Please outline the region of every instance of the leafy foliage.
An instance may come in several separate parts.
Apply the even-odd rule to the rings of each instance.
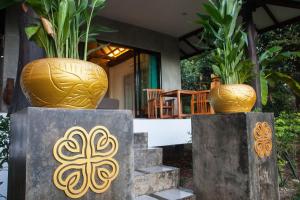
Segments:
[[[292,175],[292,176],[297,177],[296,172],[295,166],[296,150],[296,142],[298,137],[300,137],[300,113],[289,113],[283,112],[276,118],[275,122],[276,140],[277,144],[279,172],[281,175],[280,177],[284,177],[282,175],[285,171],[285,167],[287,166],[291,169]],[[282,178],[281,182],[285,182],[286,181]]]
[[[205,53],[198,56],[197,56],[184,60],[181,61],[181,71],[182,89],[193,90],[204,90],[209,89],[210,85],[210,76],[212,73],[211,67],[209,59],[210,59],[210,54],[205,54]]]
[[[268,85],[272,86],[273,85],[279,81],[281,81],[288,85],[292,91],[295,95],[300,96],[300,83],[299,83],[290,76],[284,73],[277,71],[276,71],[271,67],[275,64],[279,62],[287,62],[289,59],[300,58],[300,52],[292,52],[290,51],[282,52],[282,47],[278,46],[274,46],[274,47],[268,49],[260,55],[259,60],[259,62],[261,66],[260,76],[261,88],[262,104],[265,105],[267,104],[268,96]]]
[[[260,34],[258,37],[257,45],[258,55],[261,55],[269,49],[273,47],[279,46],[283,49],[279,52],[300,52],[300,22]],[[267,111],[274,112],[277,117],[281,111],[292,111],[299,110],[300,106],[300,97],[296,95],[295,90],[292,90],[290,86],[278,78],[274,77],[270,77],[268,81],[268,90],[267,103],[262,110]],[[283,74],[287,75],[299,83],[300,81],[300,56],[290,56],[289,58],[285,58],[275,59],[268,65],[267,70],[274,72],[279,72]]]
[[[37,18],[35,23],[27,27],[25,31],[29,39],[37,43],[42,48],[45,50],[47,57],[58,57],[79,59],[79,43],[84,41],[84,52],[83,59],[87,61],[88,51],[87,46],[89,41],[92,40],[102,32],[110,32],[115,31],[103,26],[91,26],[92,20],[98,11],[104,8],[105,0],[26,0],[24,5],[31,7],[40,18]],[[21,2],[21,0],[15,0],[9,1],[5,0],[0,3],[0,9],[7,7],[15,3]]]
[[[206,46],[213,48],[212,63],[212,68],[215,74],[219,76],[224,84],[238,84],[247,82],[251,77],[252,68],[253,64],[248,60],[246,59],[245,48],[247,44],[247,35],[243,30],[242,25],[238,25],[237,22],[238,16],[242,6],[242,0],[218,0],[214,1],[210,0],[208,4],[204,4],[204,8],[208,15],[203,15],[202,13],[198,13],[198,18],[197,23],[201,25],[204,29],[202,37],[208,45]]]
[[[9,118],[1,116],[0,117],[0,169],[2,169],[4,163],[8,162],[9,144],[9,129],[10,131],[9,122]]]

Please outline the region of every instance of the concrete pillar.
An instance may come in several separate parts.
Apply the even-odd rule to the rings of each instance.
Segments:
[[[193,116],[192,121],[193,163],[194,192],[199,200],[226,200],[230,199],[251,200],[279,200],[277,177],[278,179],[276,159],[275,136],[273,125],[273,114],[269,113],[238,113],[236,114],[223,114],[209,115]]]
[[[133,120],[131,112],[127,111],[85,110],[72,110],[56,109],[34,108],[28,108],[11,115],[11,138],[9,168],[9,180],[8,199],[11,200],[43,200],[62,200],[75,198],[86,200],[133,200],[133,195]]]

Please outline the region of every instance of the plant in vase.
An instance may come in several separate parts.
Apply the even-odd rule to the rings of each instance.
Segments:
[[[203,32],[202,37],[208,45],[209,47],[213,48],[211,61],[214,74],[220,77],[221,81],[221,85],[211,90],[210,97],[211,103],[216,113],[225,112],[250,112],[254,105],[256,100],[256,94],[254,90],[251,86],[245,84],[252,76],[252,65],[251,61],[246,59],[247,36],[242,27],[237,21],[242,5],[242,0],[218,0],[214,1],[210,0],[208,4],[204,4],[204,8],[207,14],[198,13],[198,18],[197,23],[203,27]]]
[[[87,62],[87,57],[93,50],[88,51],[88,42],[101,32],[106,31],[111,31],[107,28],[102,26],[91,26],[92,20],[96,13],[104,7],[105,0],[26,0],[25,6],[30,7],[34,10],[38,17],[35,24],[26,27],[25,31],[29,39],[37,43],[45,51],[47,58],[36,60],[26,65],[22,71],[21,80],[21,86],[24,93],[33,106],[44,107],[83,108],[96,108],[108,89],[108,79],[104,70],[99,66],[93,63]],[[83,42],[83,60],[80,60],[80,55],[79,44]]]

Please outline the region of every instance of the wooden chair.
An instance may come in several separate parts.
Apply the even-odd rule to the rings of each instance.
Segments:
[[[147,95],[147,102],[148,118],[158,118],[158,111],[160,108],[160,94],[164,91],[160,89],[145,89],[142,91],[146,91]],[[167,115],[173,116],[174,114],[174,99],[167,100],[163,99],[162,105],[163,109],[163,112],[167,112]]]
[[[212,114],[214,113],[212,108],[211,107],[209,102],[208,97],[210,91],[208,90],[204,90],[202,91],[196,91],[195,94],[192,95],[191,104],[191,110],[192,114]]]

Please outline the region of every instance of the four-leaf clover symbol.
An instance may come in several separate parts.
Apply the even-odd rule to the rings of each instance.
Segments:
[[[119,166],[117,161],[112,157],[118,152],[118,140],[103,126],[95,126],[89,133],[81,127],[76,126],[71,128],[65,133],[64,137],[58,140],[53,149],[53,154],[56,160],[61,164],[55,171],[53,177],[54,185],[59,189],[65,192],[66,195],[71,198],[79,198],[86,194],[89,189],[96,193],[104,193],[110,186],[112,181],[118,176],[119,170]]]

